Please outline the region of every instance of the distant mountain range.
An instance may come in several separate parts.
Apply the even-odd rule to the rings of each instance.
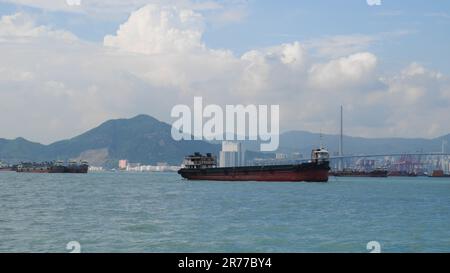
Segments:
[[[28,141],[22,138],[12,140],[0,139],[0,160],[11,163],[16,163],[22,161],[42,161],[76,159],[89,161],[91,165],[113,167],[117,166],[118,159],[127,159],[131,162],[137,162],[145,164],[155,164],[159,162],[165,162],[175,165],[179,165],[185,155],[195,152],[219,154],[220,145],[204,141],[174,141],[171,136],[171,125],[167,124],[147,115],[140,115],[130,119],[109,120],[97,127],[71,139],[59,141],[49,145],[45,145]],[[402,138],[367,138],[344,136],[344,150],[346,154],[377,154],[415,152],[419,151],[428,152],[437,152],[441,151],[442,140],[450,139],[450,134],[438,138],[430,139],[416,138],[412,139]],[[286,153],[299,152],[308,157],[312,147],[320,146],[320,134],[301,131],[290,131],[280,135],[280,146],[278,152]],[[273,153],[259,153],[259,142],[244,141],[244,146],[248,152],[245,158],[250,159],[256,157],[273,157]],[[338,151],[339,135],[322,135],[322,141],[332,154]]]
[[[6,162],[34,161],[80,159],[89,161],[91,165],[102,166],[117,166],[118,159],[127,159],[131,162],[138,162],[148,164],[156,164],[160,162],[166,162],[170,164],[179,165],[182,161],[185,155],[198,151],[203,153],[210,152],[217,154],[221,146],[202,141],[174,141],[171,136],[171,125],[159,121],[152,117],[145,115],[140,115],[130,119],[109,120],[97,127],[71,139],[59,141],[49,145],[30,142],[22,138],[11,140],[0,139],[0,159]]]
[[[450,134],[433,139],[415,138],[366,138],[360,137],[344,136],[343,143],[344,154],[350,155],[365,154],[380,154],[403,153],[426,152],[441,152],[443,140],[450,140]],[[279,151],[284,152],[290,152],[295,151],[303,153],[309,153],[312,146],[319,146],[321,141],[320,134],[301,131],[292,131],[281,134]],[[332,154],[337,153],[339,148],[339,135],[332,135],[322,134],[322,142],[330,152]]]

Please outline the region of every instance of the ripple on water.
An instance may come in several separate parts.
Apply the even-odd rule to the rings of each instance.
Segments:
[[[0,173],[0,251],[68,252],[65,247],[69,241],[80,241],[83,252],[322,252],[367,252],[366,245],[368,241],[379,241],[384,252],[418,251],[450,252],[450,246],[450,180],[438,180],[426,178],[405,179],[387,178],[382,179],[341,178],[337,181],[317,184],[301,183],[226,183],[191,182],[182,181],[177,174],[149,174],[103,173],[70,176]]]

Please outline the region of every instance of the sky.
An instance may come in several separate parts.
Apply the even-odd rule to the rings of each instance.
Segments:
[[[170,116],[171,107],[178,104],[192,105],[194,96],[202,96],[205,104],[280,104],[280,127],[282,131],[299,130],[337,134],[339,127],[339,107],[344,106],[346,135],[369,137],[420,137],[431,138],[450,133],[450,52],[450,2],[442,0],[422,1],[417,0],[279,1],[257,0],[129,0],[0,0],[0,138],[12,139],[19,137],[42,143],[73,137],[90,129],[109,119],[130,117],[140,114],[148,114],[169,123],[175,121]]]

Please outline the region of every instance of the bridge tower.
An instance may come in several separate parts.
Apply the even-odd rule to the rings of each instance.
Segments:
[[[342,171],[344,167],[343,164],[343,158],[342,158],[344,154],[343,153],[343,107],[341,104],[340,111],[340,130],[339,147],[339,156],[340,156],[338,168],[339,168],[339,171]]]

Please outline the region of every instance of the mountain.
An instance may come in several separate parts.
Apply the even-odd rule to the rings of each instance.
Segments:
[[[77,159],[89,161],[91,165],[99,166],[116,167],[119,159],[127,159],[130,163],[155,164],[159,162],[165,162],[175,165],[179,165],[185,156],[194,152],[211,153],[218,155],[221,148],[220,142],[192,141],[174,141],[171,136],[171,125],[167,124],[147,115],[140,115],[130,119],[119,119],[106,121],[99,126],[71,139],[59,141],[48,145],[44,145],[19,138],[12,140],[0,139],[0,160],[10,163],[16,163],[22,161],[43,161]],[[415,152],[419,151],[428,152],[440,152],[443,140],[450,140],[450,135],[432,139],[416,138],[368,138],[344,136],[344,154],[379,154]],[[277,152],[287,153],[300,152],[307,158],[312,148],[319,146],[321,138],[320,134],[303,131],[289,131],[280,135],[280,145]],[[246,159],[250,160],[256,157],[273,157],[275,153],[259,153],[259,141],[244,141],[244,147],[247,151]],[[333,155],[338,151],[339,135],[322,134],[322,142]]]
[[[0,159],[9,162],[55,160],[80,159],[89,161],[93,165],[116,166],[119,159],[126,159],[130,162],[139,162],[145,164],[155,164],[159,162],[166,162],[170,164],[179,165],[182,161],[185,155],[198,151],[203,153],[210,152],[218,154],[220,146],[201,141],[174,141],[171,136],[171,125],[159,121],[152,117],[145,115],[140,115],[130,119],[124,119],[110,120],[87,132],[71,139],[59,141],[48,145],[43,145],[27,141],[23,139],[8,140],[0,139]]]
[[[433,139],[415,138],[369,138],[346,136],[343,137],[343,142],[344,154],[382,154],[403,153],[426,152],[440,152],[442,149],[442,140],[450,140],[450,134]],[[309,153],[312,146],[319,146],[321,141],[321,136],[317,133],[312,133],[304,131],[290,131],[280,135],[280,143],[279,152],[294,152]],[[322,143],[332,154],[337,153],[339,149],[339,135],[326,134],[322,134]]]
[[[28,160],[32,159],[38,161],[42,160],[46,158],[44,154],[46,150],[46,146],[38,143],[31,142],[23,138],[17,138],[13,140],[0,139],[0,161],[3,160],[7,162],[16,162]]]
[[[450,144],[450,134],[433,139],[417,138],[366,138],[360,137],[344,136],[343,140],[344,154],[348,155],[369,154],[382,154],[403,153],[426,152],[440,152],[442,149],[442,140],[448,140]],[[290,131],[280,134],[279,147],[276,152],[283,153],[291,153],[298,152],[308,157],[313,147],[318,147],[322,143],[330,152],[332,156],[337,153],[339,149],[339,135],[331,134],[325,134],[313,133],[305,131]],[[259,151],[261,141],[250,141],[246,140],[241,142],[247,151]],[[254,157],[261,157],[260,153]],[[275,157],[274,153],[268,153]],[[212,143],[220,144],[216,141]],[[249,158],[247,154],[245,158]]]

